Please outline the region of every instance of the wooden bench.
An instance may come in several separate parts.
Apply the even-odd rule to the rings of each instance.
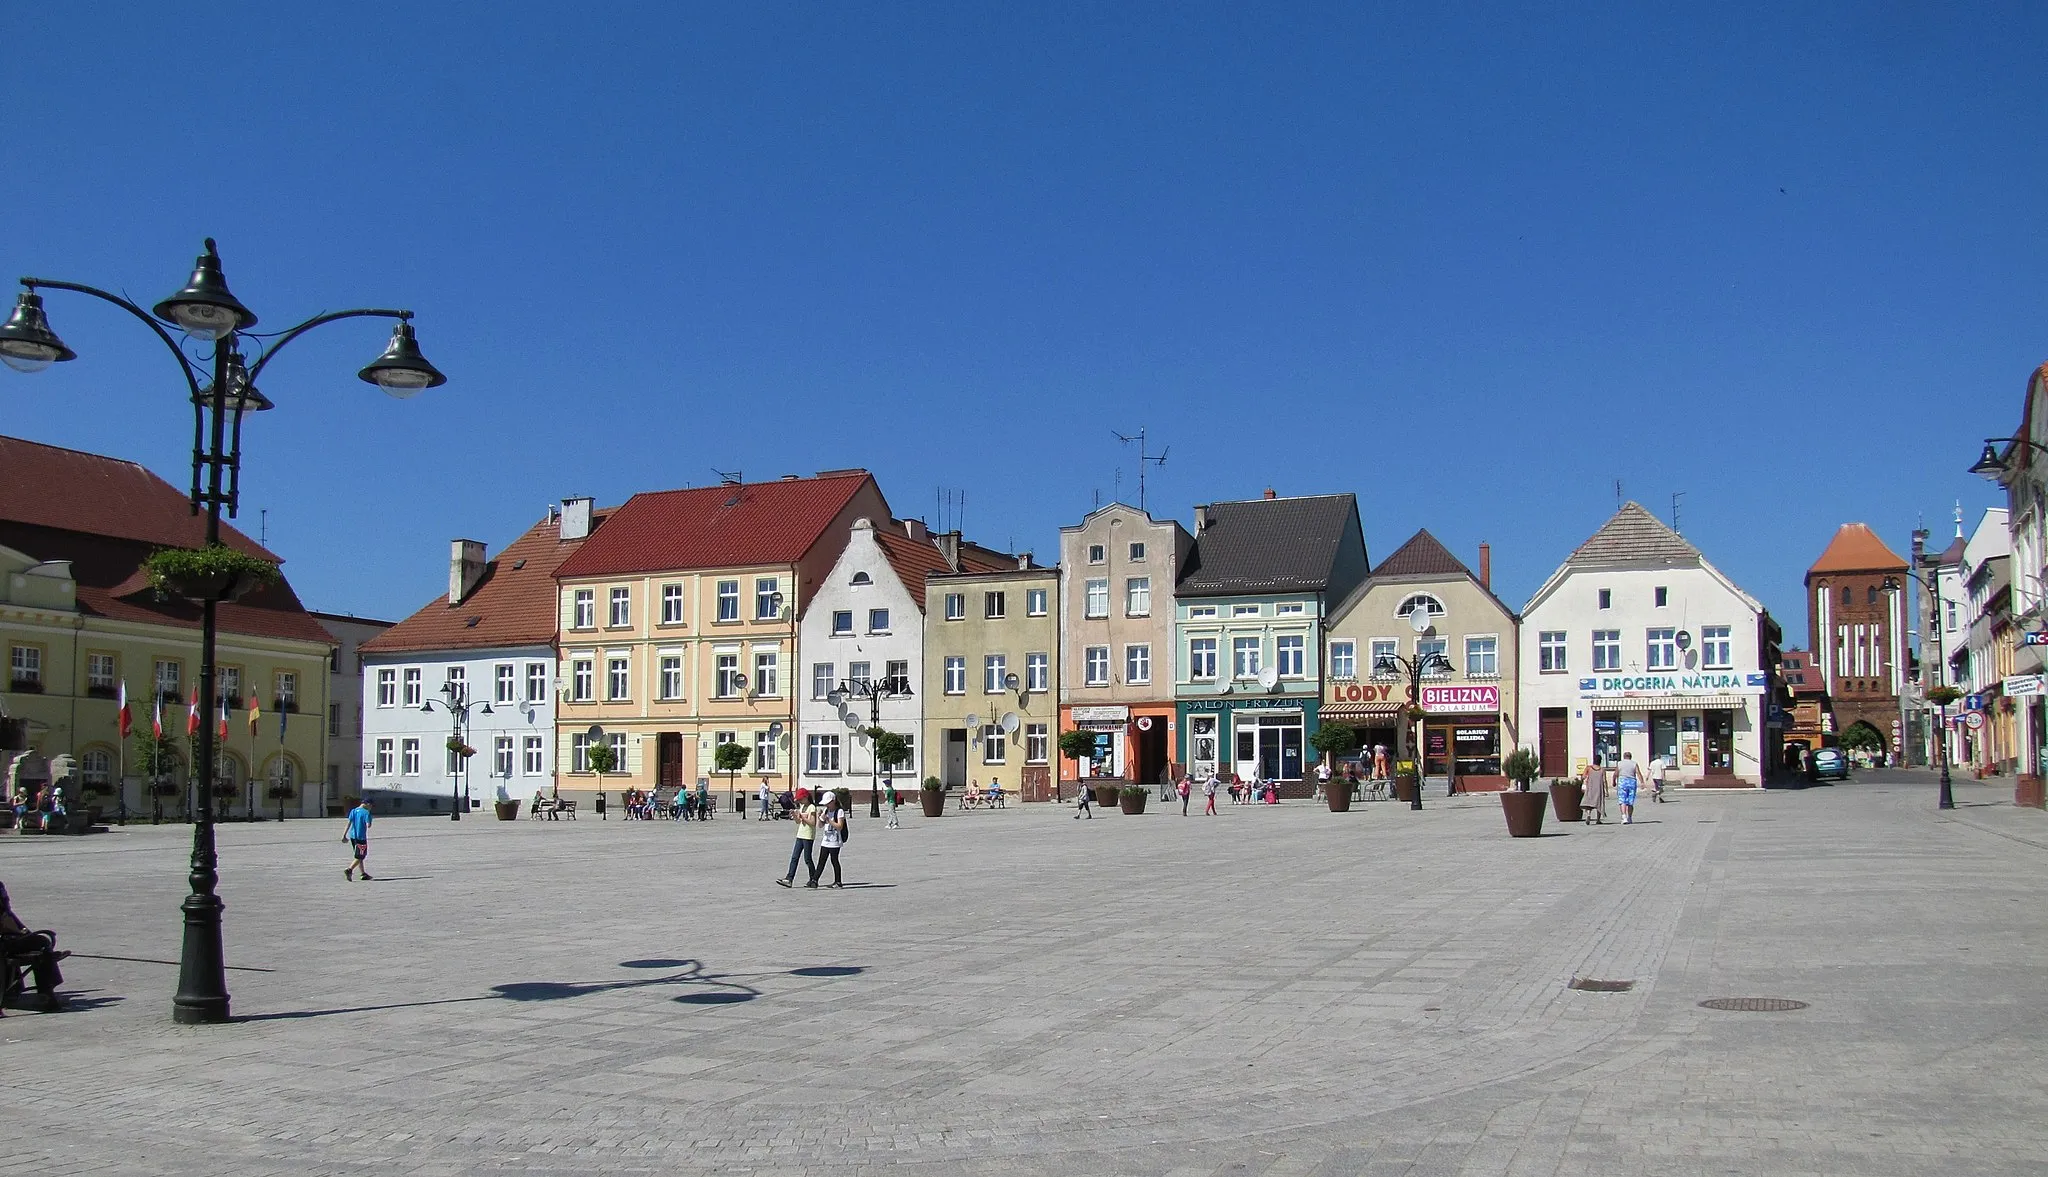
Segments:
[[[572,820],[576,819],[577,803],[572,799],[562,799],[558,800],[543,798],[539,803],[530,808],[529,820],[541,820],[547,815],[554,815]]]

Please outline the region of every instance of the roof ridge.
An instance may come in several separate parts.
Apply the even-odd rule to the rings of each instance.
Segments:
[[[0,435],[0,443],[15,442],[49,450],[72,454],[101,461],[130,466],[144,473],[154,476],[154,472],[136,460],[118,457],[11,435]]]

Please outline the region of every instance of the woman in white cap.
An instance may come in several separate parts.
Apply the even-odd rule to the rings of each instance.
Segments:
[[[827,864],[831,866],[834,880],[828,887],[835,889],[843,888],[840,860],[840,853],[845,841],[846,819],[837,791],[825,792],[825,809],[819,820],[818,835],[818,857],[812,868],[807,888],[816,888]]]

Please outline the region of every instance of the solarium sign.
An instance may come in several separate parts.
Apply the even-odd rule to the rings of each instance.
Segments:
[[[1587,696],[1636,695],[1650,694],[1665,695],[1718,693],[1746,693],[1768,687],[1768,675],[1759,673],[1709,672],[1583,677],[1578,680],[1580,693]]]

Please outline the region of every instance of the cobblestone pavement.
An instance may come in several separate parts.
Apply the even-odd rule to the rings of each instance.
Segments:
[[[32,921],[62,930],[73,1010],[0,1020],[0,1173],[831,1173],[1239,1175],[1386,1174],[2036,1174],[2048,1153],[2048,1030],[2039,989],[2048,955],[2048,816],[2010,807],[2010,787],[1958,783],[1959,810],[1937,814],[1930,776],[1869,773],[1844,786],[1646,803],[1644,820],[1513,842],[1490,796],[1326,814],[1307,804],[1080,820],[1046,807],[882,823],[856,819],[845,891],[781,890],[789,824],[381,820],[371,883],[345,883],[339,821],[226,827],[221,836],[235,1025],[172,1025],[185,830],[133,828],[77,840],[0,837],[0,875]],[[1754,995],[1810,1002],[1795,1013],[1710,1012],[1700,1000]],[[1573,977],[1634,981],[1628,993],[1576,992]]]

